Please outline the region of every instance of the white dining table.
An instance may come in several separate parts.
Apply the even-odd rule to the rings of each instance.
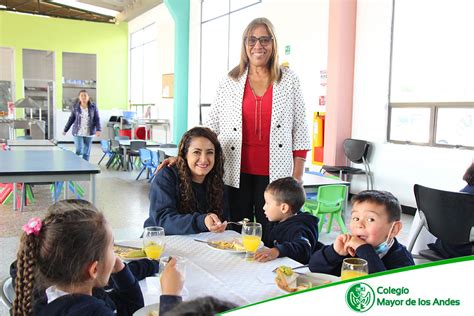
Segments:
[[[226,231],[220,234],[212,233],[204,233],[193,235],[177,235],[165,237],[166,246],[162,256],[180,256],[188,259],[184,287],[183,300],[190,300],[204,296],[212,296],[223,300],[230,301],[240,306],[254,303],[286,294],[276,286],[274,279],[276,275],[272,270],[281,265],[295,267],[302,264],[287,257],[278,259],[264,263],[246,261],[243,253],[231,253],[227,251],[214,249],[204,243],[195,242],[194,239],[207,240],[227,240],[241,235],[234,231]],[[159,302],[160,291],[159,278],[155,276],[144,279],[140,283],[146,306]],[[135,247],[142,247],[142,239],[124,241],[116,241],[117,244]]]

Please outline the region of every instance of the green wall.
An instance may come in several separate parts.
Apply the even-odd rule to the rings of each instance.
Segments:
[[[56,95],[55,104],[57,108],[62,108],[62,52],[97,54],[97,104],[102,109],[122,108],[127,109],[128,103],[128,23],[110,24],[26,15],[0,11],[0,46],[15,48],[16,99],[23,97],[23,86],[22,49],[51,50],[55,52],[56,76]]]

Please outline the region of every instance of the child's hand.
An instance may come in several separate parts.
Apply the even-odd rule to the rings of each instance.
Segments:
[[[271,248],[269,249],[267,248],[259,252],[255,253],[254,259],[259,262],[265,262],[273,260],[277,258],[278,258],[279,254],[280,254],[278,248]]]
[[[161,278],[160,284],[161,282],[161,295],[180,295],[183,287],[184,282],[183,277],[176,267],[176,259],[172,258],[166,265],[162,273]]]
[[[225,229],[227,225],[227,221],[221,222],[218,216],[214,213],[208,213],[208,214],[205,218],[204,222],[206,226],[210,232],[219,233],[223,232]]]
[[[121,271],[125,268],[125,264],[122,261],[118,256],[115,256],[115,261],[113,269],[112,268],[112,273],[117,273]]]
[[[366,244],[366,242],[360,238],[356,236],[353,236],[346,242],[345,247],[345,248],[349,254],[353,257],[355,256],[356,251],[359,246]]]
[[[341,256],[346,256],[349,254],[346,247],[346,243],[351,239],[351,235],[347,234],[340,234],[336,239],[333,245],[335,252]]]

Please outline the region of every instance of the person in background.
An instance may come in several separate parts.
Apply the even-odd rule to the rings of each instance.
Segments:
[[[71,107],[71,114],[64,128],[63,135],[67,133],[72,125],[72,134],[74,138],[74,142],[76,149],[76,155],[82,156],[84,160],[89,161],[91,145],[94,134],[99,137],[101,133],[101,127],[99,114],[97,106],[92,102],[86,90],[80,90],[78,97],[78,101]]]
[[[406,247],[400,244],[395,237],[402,229],[401,216],[401,207],[397,199],[390,192],[371,190],[367,190],[353,196],[350,228],[352,234],[342,234],[337,237],[333,245],[326,246],[312,254],[309,264],[310,271],[330,274],[340,276],[343,259],[350,257],[356,257],[364,259],[368,262],[369,273],[373,273],[407,266],[414,265],[412,255],[407,251]]]
[[[292,177],[288,177],[273,181],[267,187],[264,194],[265,202],[264,208],[265,214],[270,222],[263,238],[264,243],[268,248],[255,254],[255,260],[262,262],[273,260],[279,257],[288,257],[303,264],[307,264],[313,252],[314,252],[322,246],[318,241],[318,218],[308,213],[302,212],[301,209],[305,201],[306,197],[304,190],[300,184]]]
[[[114,242],[111,228],[105,218],[91,203],[81,200],[65,200],[56,203],[49,208],[48,213],[44,219],[34,218],[24,225],[17,257],[17,276],[15,282],[15,300],[13,306],[13,315],[116,315],[131,315],[145,304],[138,282],[129,269],[114,253]],[[102,289],[109,281],[111,276],[115,287],[107,293]],[[45,293],[38,301],[34,301],[34,293]]]
[[[454,245],[441,240],[438,237],[434,243],[429,243],[428,246],[431,250],[435,251],[444,258],[453,258],[465,256],[473,255],[474,243],[469,243],[458,245]],[[474,194],[474,161],[468,168],[463,176],[463,180],[466,181],[467,185],[459,191],[468,194]]]
[[[207,127],[194,127],[186,132],[183,136],[178,147],[178,155],[175,165],[169,168],[163,168],[157,173],[151,186],[149,197],[150,201],[149,218],[144,222],[144,227],[153,226],[160,226],[164,228],[166,235],[185,234],[194,234],[202,232],[223,232],[227,226],[228,204],[224,196],[223,169],[224,159],[221,146],[215,133]]]

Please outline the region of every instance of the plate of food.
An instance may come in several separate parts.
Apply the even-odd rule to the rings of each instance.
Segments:
[[[284,266],[280,266],[276,271],[277,275],[275,281],[278,287],[282,290],[287,293],[291,293],[304,290],[315,287],[328,284],[334,282],[340,281],[340,278],[332,275],[320,273],[298,273],[292,270],[291,267]]]
[[[125,261],[131,261],[143,259],[147,258],[146,254],[143,249],[134,247],[122,246],[118,245],[114,245],[114,251],[119,258]]]
[[[206,241],[198,240],[195,241],[205,242],[210,248],[215,250],[234,253],[245,253],[246,251],[244,246],[243,245],[241,237],[237,237],[231,238],[226,239],[221,237],[216,236],[216,237]],[[263,242],[260,241],[260,243],[259,248],[263,247]]]
[[[159,314],[159,303],[155,303],[157,304],[152,304],[141,308],[134,313],[133,316],[158,316]]]

